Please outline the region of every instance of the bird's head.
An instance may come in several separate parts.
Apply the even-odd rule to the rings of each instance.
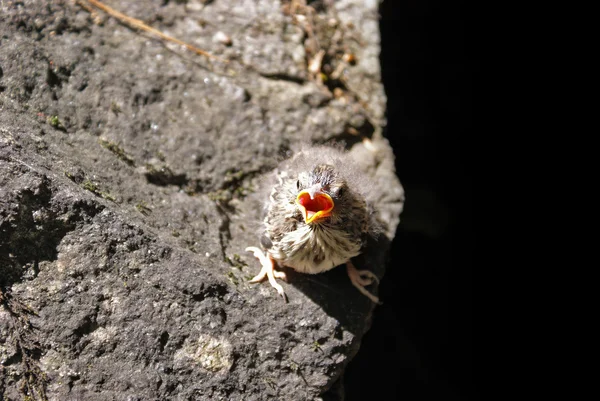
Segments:
[[[347,202],[348,190],[346,182],[336,171],[331,165],[320,165],[311,170],[300,173],[296,182],[296,196],[295,203],[301,212],[306,224],[315,224],[331,218],[335,211]]]

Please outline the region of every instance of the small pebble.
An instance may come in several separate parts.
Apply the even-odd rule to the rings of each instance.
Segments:
[[[218,31],[213,37],[213,42],[218,43],[220,43],[227,46],[231,46],[232,45],[232,41],[230,37],[224,33],[220,31]]]

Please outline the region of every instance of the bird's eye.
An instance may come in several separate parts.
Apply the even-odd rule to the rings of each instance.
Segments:
[[[344,191],[344,189],[343,188],[339,188],[337,192],[337,196],[339,197],[343,195]]]
[[[300,188],[300,180],[297,180],[296,184],[298,191]]]

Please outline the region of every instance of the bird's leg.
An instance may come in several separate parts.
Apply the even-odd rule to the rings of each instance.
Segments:
[[[375,282],[379,283],[377,276],[373,272],[366,270],[359,270],[354,266],[350,260],[346,263],[347,271],[348,275],[352,283],[359,291],[370,299],[377,304],[381,304],[378,297],[375,296],[368,292],[364,287],[371,284],[375,281]]]
[[[287,298],[283,289],[281,285],[276,282],[275,277],[286,281],[286,276],[284,272],[274,270],[275,265],[274,261],[271,257],[264,254],[259,248],[255,247],[248,247],[245,251],[253,252],[254,256],[258,258],[262,266],[259,274],[250,280],[251,283],[255,283],[260,282],[264,280],[265,276],[267,277],[271,286],[275,288],[280,295],[287,301]]]

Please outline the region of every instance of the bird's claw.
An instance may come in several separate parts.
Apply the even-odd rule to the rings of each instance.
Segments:
[[[366,296],[375,303],[382,304],[379,299],[379,298],[368,292],[364,287],[370,285],[374,282],[379,283],[379,279],[373,272],[366,270],[357,270],[350,260],[346,263],[348,275],[352,283],[362,294]]]
[[[379,280],[377,276],[372,272],[368,270],[355,270],[356,274],[355,279],[356,282],[363,286],[367,286],[373,284],[371,283],[375,282],[379,285]]]
[[[280,279],[287,282],[287,277],[285,272],[281,271],[273,270],[273,273],[275,278]]]
[[[286,280],[287,278],[284,272],[274,270],[274,262],[272,258],[264,254],[259,248],[255,247],[248,247],[245,251],[251,252],[258,258],[261,264],[261,270],[258,275],[252,278],[249,282],[253,283],[257,283],[263,281],[266,276],[271,286],[275,288],[281,297],[287,302],[287,297],[284,291],[282,286],[276,282],[275,278]]]

